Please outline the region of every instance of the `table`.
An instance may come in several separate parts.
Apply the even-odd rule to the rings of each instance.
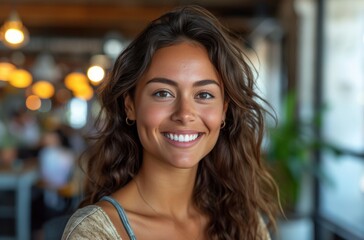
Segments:
[[[15,210],[15,239],[22,240],[31,240],[31,189],[34,184],[38,180],[39,176],[37,165],[34,161],[29,161],[22,166],[18,168],[0,168],[0,190],[15,190],[15,200],[14,204]]]

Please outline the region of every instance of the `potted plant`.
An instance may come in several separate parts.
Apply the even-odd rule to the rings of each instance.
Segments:
[[[264,152],[265,158],[271,169],[279,189],[280,198],[281,204],[285,217],[278,222],[279,230],[277,239],[283,240],[288,239],[312,239],[313,228],[311,218],[311,209],[299,209],[298,204],[301,199],[302,188],[305,183],[302,179],[309,177],[328,180],[324,172],[313,158],[314,151],[324,150],[331,150],[336,154],[341,154],[334,146],[319,139],[315,133],[316,126],[320,126],[321,117],[321,113],[317,114],[313,119],[307,122],[300,121],[297,112],[297,98],[295,92],[289,92],[285,97],[282,103],[282,113],[278,119],[277,125],[268,129],[267,147]]]
[[[319,146],[313,133],[313,128],[315,120],[308,123],[304,123],[298,119],[296,99],[296,94],[291,92],[287,94],[282,103],[282,113],[278,117],[276,126],[268,128],[267,147],[264,152],[266,160],[271,168],[273,176],[278,186],[281,204],[285,217],[278,221],[278,231],[275,237],[280,240],[297,239],[295,240],[311,239],[312,235],[312,227],[307,212],[298,211],[298,203],[300,196],[304,176],[314,175],[318,173],[311,158],[314,150]]]
[[[268,145],[265,153],[265,157],[272,170],[272,174],[276,181],[278,186],[282,207],[287,216],[297,213],[297,203],[300,196],[302,184],[302,180],[304,176],[309,176],[321,178],[327,178],[324,173],[312,158],[314,151],[322,149],[328,149],[333,150],[336,154],[340,154],[335,147],[317,138],[315,132],[315,126],[319,126],[321,119],[321,114],[319,114],[310,121],[306,122],[300,121],[297,114],[297,100],[295,92],[289,92],[283,100],[281,117],[279,118],[276,126],[268,129]]]

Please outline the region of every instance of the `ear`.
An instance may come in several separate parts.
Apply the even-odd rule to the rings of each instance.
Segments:
[[[127,94],[124,98],[124,105],[126,113],[128,119],[132,120],[136,120],[136,116],[135,111],[134,102],[131,96],[129,95],[131,94]]]

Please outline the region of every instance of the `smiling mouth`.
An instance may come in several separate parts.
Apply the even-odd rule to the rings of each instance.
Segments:
[[[179,134],[167,133],[163,133],[164,136],[173,141],[182,142],[190,142],[195,140],[202,135],[198,133],[192,134]]]

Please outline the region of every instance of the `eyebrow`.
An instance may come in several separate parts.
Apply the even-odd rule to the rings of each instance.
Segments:
[[[161,83],[166,84],[177,87],[178,85],[178,83],[170,79],[164,78],[153,78],[147,82],[147,84],[154,83]],[[208,79],[204,79],[206,80],[201,80],[194,83],[193,84],[194,88],[195,87],[205,86],[210,84],[214,84],[218,86],[220,86],[220,85],[217,81]]]

